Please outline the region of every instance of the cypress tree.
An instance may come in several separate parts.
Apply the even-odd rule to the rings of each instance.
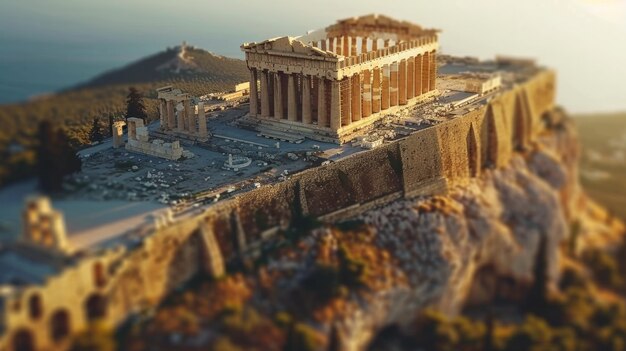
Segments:
[[[45,192],[57,192],[62,190],[63,178],[67,175],[80,171],[81,167],[81,161],[77,155],[75,150],[71,145],[65,132],[61,129],[57,130],[56,132],[49,121],[43,121],[39,123],[38,132],[38,139],[39,143],[36,152],[37,165],[36,166],[40,189]]]
[[[143,101],[143,97],[135,87],[131,87],[127,96],[127,105],[126,118],[134,117],[143,119],[146,123],[147,115],[146,110]]]
[[[39,122],[37,135],[38,145],[36,149],[36,168],[39,182],[39,186],[42,190],[47,192],[50,191],[54,188],[54,178],[52,170],[54,169],[55,159],[55,155],[57,152],[54,132],[51,123],[46,120]]]
[[[91,142],[100,142],[103,140],[103,136],[99,119],[100,118],[94,117],[91,130],[90,130],[89,134],[89,138]]]
[[[113,129],[114,119],[113,114],[109,113],[108,118],[108,130],[106,134],[112,137],[113,136],[112,127]]]

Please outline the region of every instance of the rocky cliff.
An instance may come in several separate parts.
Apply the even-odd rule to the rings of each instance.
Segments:
[[[556,283],[564,265],[563,253],[581,252],[594,248],[616,248],[622,239],[625,226],[587,198],[578,182],[579,145],[575,125],[560,109],[552,109],[544,117],[545,127],[535,141],[513,153],[508,164],[497,168],[487,168],[477,177],[456,182],[446,195],[399,199],[369,210],[346,222],[320,225],[301,218],[287,231],[280,231],[267,239],[239,269],[231,267],[229,277],[190,290],[172,306],[162,307],[145,331],[131,337],[131,341],[149,347],[159,345],[173,350],[194,345],[236,345],[244,349],[282,350],[285,343],[295,349],[364,350],[380,331],[390,326],[409,326],[422,309],[435,308],[449,315],[459,314],[464,307],[487,304],[497,299],[521,301],[533,282],[538,253],[545,252],[548,284],[557,291]],[[181,337],[180,329],[189,330],[189,313],[196,315],[194,330]],[[176,342],[171,340],[172,331],[176,331]]]
[[[465,305],[488,303],[500,295],[515,300],[533,280],[533,267],[541,242],[545,240],[548,262],[548,275],[553,283],[558,279],[561,266],[561,249],[573,247],[579,251],[594,247],[608,247],[618,243],[625,229],[619,221],[612,219],[600,208],[586,197],[578,182],[577,164],[579,149],[575,126],[560,110],[554,110],[559,122],[526,150],[514,155],[508,166],[497,170],[488,170],[482,175],[452,189],[448,195],[398,201],[363,214],[360,218],[373,229],[375,245],[387,251],[393,258],[394,274],[406,277],[406,284],[381,290],[336,324],[344,341],[343,350],[362,350],[374,332],[387,325],[408,323],[418,310],[432,306],[448,314],[457,314]]]

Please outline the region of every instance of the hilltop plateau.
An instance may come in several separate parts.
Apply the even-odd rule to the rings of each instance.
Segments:
[[[576,129],[571,119],[558,109],[551,112],[560,122],[524,151],[516,154],[505,168],[484,171],[481,176],[452,188],[448,194],[394,201],[370,210],[347,221],[330,224],[307,220],[264,243],[258,259],[242,261],[229,267],[227,276],[218,280],[199,278],[181,292],[173,294],[150,318],[133,323],[122,334],[121,346],[130,350],[194,350],[209,346],[215,350],[514,350],[555,349],[564,345],[582,345],[588,349],[608,349],[620,337],[621,318],[625,317],[623,243],[624,225],[586,196],[578,180],[579,143]]]

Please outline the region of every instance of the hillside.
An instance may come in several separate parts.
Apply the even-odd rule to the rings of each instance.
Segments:
[[[622,193],[626,186],[626,114],[591,115],[578,116],[574,119],[578,127],[580,140],[583,148],[581,163],[581,181],[589,195],[621,218],[626,220],[626,195]]]
[[[245,62],[241,60],[215,55],[202,49],[186,46],[175,47],[145,58],[121,68],[100,75],[87,82],[80,85],[74,89],[95,88],[104,86],[141,84],[183,80],[192,82],[205,83],[209,85],[213,85],[220,90],[228,89],[233,82],[239,82],[248,78]],[[203,94],[212,87],[199,87],[194,95]]]
[[[195,96],[232,89],[234,84],[248,79],[248,72],[244,61],[215,55],[204,50],[191,47],[175,47],[137,61],[119,69],[107,72],[84,83],[57,93],[27,102],[0,106],[0,122],[3,126],[0,132],[0,186],[9,181],[32,174],[33,154],[31,149],[36,141],[32,137],[39,120],[48,119],[67,129],[71,139],[78,146],[88,143],[87,134],[94,117],[100,117],[104,125],[109,115],[121,117],[125,110],[125,98],[129,88],[133,86],[140,90],[146,98],[145,102],[150,118],[156,118],[157,114],[154,89],[158,87],[171,84]]]

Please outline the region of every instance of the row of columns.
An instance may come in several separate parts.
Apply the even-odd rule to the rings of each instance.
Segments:
[[[306,75],[288,74],[280,72],[258,71],[252,67],[250,71],[250,115],[280,119],[311,125],[315,119],[318,126],[327,127],[335,130],[395,106],[406,104],[412,99],[435,89],[437,71],[436,62],[436,52],[435,51],[364,71],[338,81]],[[260,80],[260,99],[256,84]]]
[[[201,101],[197,106],[197,115],[191,105],[191,100],[187,99],[182,101],[182,110],[176,111],[176,104],[180,102],[173,100],[160,99],[159,112],[160,110],[160,125],[163,130],[175,130],[178,132],[185,133],[202,137],[206,137],[208,134],[204,105]]]
[[[332,52],[338,55],[347,56],[355,56],[372,51],[379,50],[379,40],[384,47],[389,47],[395,45],[395,43],[388,39],[370,39],[367,37],[361,37],[342,36],[338,37],[334,37],[312,42],[310,44],[323,50]]]

